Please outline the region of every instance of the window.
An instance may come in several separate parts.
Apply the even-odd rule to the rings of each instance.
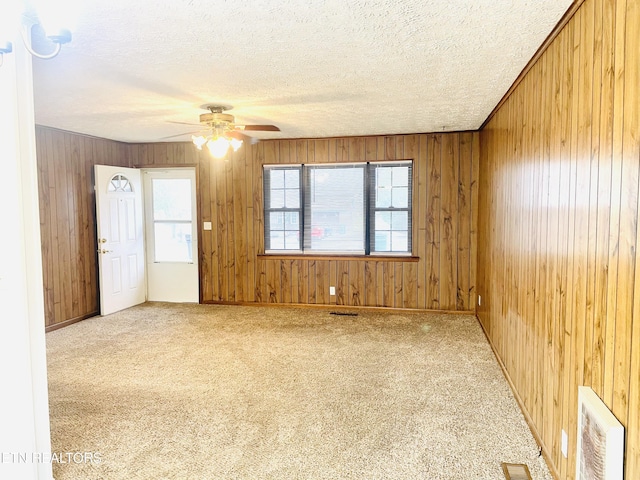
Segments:
[[[108,192],[132,192],[132,186],[130,182],[126,176],[119,174],[115,174],[111,179],[108,186]]]
[[[266,250],[301,250],[301,245],[300,229],[302,214],[302,209],[300,177],[301,171],[299,167],[287,167],[289,168],[266,169],[264,173],[265,211]]]
[[[153,178],[151,182],[152,200],[152,209],[154,257],[154,262],[178,262],[193,263],[192,242],[192,189],[191,180],[187,178],[177,178],[167,179]]]
[[[410,205],[410,165],[393,166],[387,165],[377,165],[371,178],[372,183],[370,189],[373,193],[371,209],[372,215],[371,221],[375,248],[375,252],[410,252],[410,220],[411,216]]]
[[[264,166],[265,252],[270,253],[283,253],[406,254],[411,254],[411,219],[412,161],[372,163]]]

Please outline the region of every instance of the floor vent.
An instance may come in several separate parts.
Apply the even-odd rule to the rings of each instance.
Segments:
[[[502,468],[504,473],[507,480],[532,480],[529,470],[527,465],[523,464],[502,463]]]
[[[358,313],[348,312],[330,312],[331,315],[346,316],[358,316]]]

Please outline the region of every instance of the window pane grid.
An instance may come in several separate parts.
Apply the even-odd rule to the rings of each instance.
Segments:
[[[300,237],[302,215],[301,202],[301,167],[293,166],[278,168],[265,168],[264,175],[265,226],[265,250],[289,250],[297,251],[301,250]]]
[[[370,252],[410,253],[411,249],[411,183],[412,167],[411,163],[396,164],[387,163],[374,165],[371,180],[372,210],[370,219],[371,239]]]

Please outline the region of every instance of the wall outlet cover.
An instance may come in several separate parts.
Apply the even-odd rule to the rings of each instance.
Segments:
[[[335,286],[330,286],[330,296],[335,296]]]

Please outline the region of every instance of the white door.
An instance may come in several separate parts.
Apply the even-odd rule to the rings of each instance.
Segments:
[[[140,170],[129,168],[95,165],[95,185],[97,218],[99,281],[101,315],[105,315],[145,302],[146,295],[143,225],[142,185]]]
[[[191,168],[173,168],[169,169],[144,169],[145,220],[147,271],[147,296],[150,301],[199,302],[199,289],[195,170]]]

